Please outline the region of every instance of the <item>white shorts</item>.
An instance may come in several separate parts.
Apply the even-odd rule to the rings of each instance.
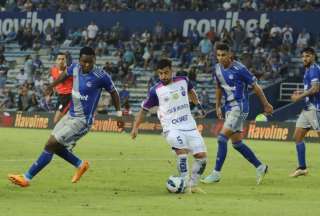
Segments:
[[[312,110],[303,110],[299,116],[298,121],[297,119],[296,126],[297,128],[312,129],[318,131],[320,131],[320,111],[315,110],[311,109]]]
[[[244,122],[248,115],[248,113],[241,112],[240,110],[232,110],[227,112],[226,111],[225,117],[225,121],[223,127],[229,129],[234,132],[242,132],[243,130],[243,128]]]
[[[164,133],[165,136],[167,141],[171,146],[174,149],[188,149],[192,155],[202,152],[207,152],[207,149],[203,139],[201,135],[197,129],[196,129],[189,131],[175,130],[171,130]]]
[[[84,120],[77,118],[69,116],[69,114],[66,114],[56,125],[53,130],[51,134],[55,137],[58,142],[59,143],[66,147],[66,148],[71,149],[75,146],[77,140],[78,140],[82,137],[88,132],[90,128],[89,128]]]

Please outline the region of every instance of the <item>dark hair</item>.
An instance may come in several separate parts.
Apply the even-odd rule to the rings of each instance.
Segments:
[[[225,43],[218,43],[216,46],[216,50],[230,51],[230,47]]]
[[[313,54],[311,55],[316,55],[316,54],[315,50],[311,47],[308,47],[304,48],[301,52],[301,54],[305,52],[308,53]]]
[[[83,47],[82,49],[81,47],[80,53],[80,57],[83,55],[91,55],[95,56],[95,52],[93,48],[89,47]]]
[[[171,67],[172,65],[171,60],[170,60],[166,58],[164,59],[159,60],[159,62],[157,64],[157,69],[162,69],[166,67],[172,68]]]
[[[56,56],[56,57],[60,55],[65,55],[63,56],[67,57],[67,54],[63,52],[58,52]]]

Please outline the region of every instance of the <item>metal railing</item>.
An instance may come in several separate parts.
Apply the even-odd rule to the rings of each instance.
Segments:
[[[280,96],[279,100],[282,101],[291,101],[291,95],[292,95],[294,91],[303,90],[304,88],[304,87],[303,83],[281,83],[280,88]]]

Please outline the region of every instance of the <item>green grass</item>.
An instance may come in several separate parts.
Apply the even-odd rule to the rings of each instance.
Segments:
[[[228,156],[223,171],[223,177],[221,182],[214,185],[200,185],[208,194],[179,195],[169,194],[165,188],[165,182],[168,176],[176,173],[175,159],[164,139],[159,135],[139,135],[136,141],[131,141],[128,134],[100,133],[90,133],[79,142],[75,150],[81,158],[90,160],[91,168],[78,184],[71,184],[71,178],[75,169],[56,156],[53,162],[33,180],[30,188],[20,188],[9,183],[6,177],[8,173],[20,173],[26,171],[42,150],[50,131],[46,130],[16,129],[0,128],[0,168],[1,172],[0,185],[0,216],[76,216],[135,215],[139,216],[168,215],[225,215],[267,215],[282,215],[286,216],[299,215],[320,215],[319,199],[320,195],[320,145],[311,144],[307,145],[307,156],[310,168],[310,176],[293,179],[288,178],[288,173],[296,167],[295,148],[294,143],[257,141],[247,141],[254,150],[270,167],[270,171],[262,185],[255,186],[255,169],[235,151],[229,146]],[[206,174],[212,169],[216,152],[216,139],[205,139],[208,146],[209,162]]]

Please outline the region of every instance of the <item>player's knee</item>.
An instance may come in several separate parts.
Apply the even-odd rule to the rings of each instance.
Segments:
[[[227,144],[229,139],[228,137],[223,134],[219,134],[217,140],[218,138],[218,143],[221,144]]]
[[[199,152],[199,153],[192,155],[195,157],[193,158],[200,159],[207,158],[207,153],[205,152]]]
[[[238,148],[243,145],[242,140],[238,140],[240,141],[236,141],[232,143],[233,148],[237,149]]]
[[[62,147],[58,142],[53,136],[50,136],[49,140],[48,140],[46,145],[45,146],[45,150],[51,153],[55,153],[59,151],[59,149],[60,151]]]

